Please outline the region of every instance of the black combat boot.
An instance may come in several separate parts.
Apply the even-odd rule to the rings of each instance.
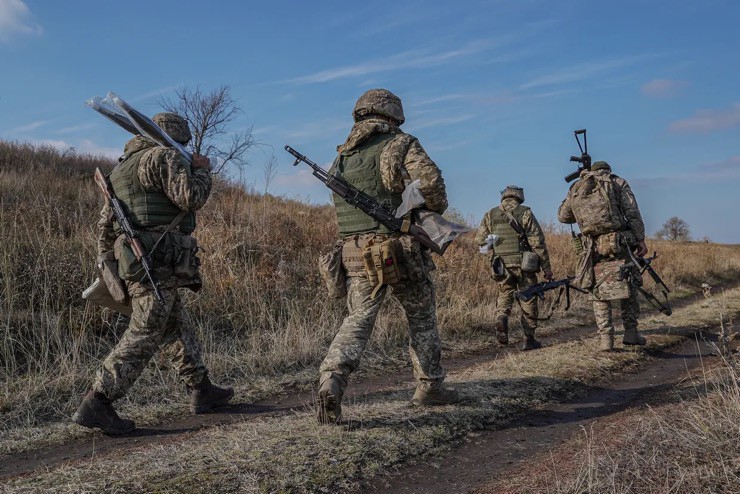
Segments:
[[[533,350],[541,348],[542,344],[534,338],[534,335],[525,335],[525,339],[521,348],[522,351],[526,351]]]
[[[100,428],[105,434],[112,435],[120,435],[130,433],[136,428],[133,420],[121,419],[116,412],[111,403],[105,396],[99,393],[94,393],[91,389],[85,396],[77,411],[72,418],[75,423],[88,428]]]
[[[205,413],[218,406],[223,405],[230,401],[234,394],[233,388],[229,387],[222,388],[211,383],[207,373],[203,378],[200,383],[190,388],[191,390],[191,400],[190,409],[192,413],[197,414]]]
[[[343,392],[340,384],[337,379],[329,378],[321,384],[318,394],[317,407],[317,419],[320,424],[336,424],[340,422],[342,412],[341,409],[341,403]]]
[[[509,341],[508,336],[508,317],[504,316],[499,318],[494,322],[494,327],[496,331],[496,336],[499,343],[503,345],[507,345]]]

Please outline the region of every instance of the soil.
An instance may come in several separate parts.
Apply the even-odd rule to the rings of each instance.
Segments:
[[[382,479],[366,486],[367,492],[462,492],[482,485],[493,476],[539,451],[567,438],[585,422],[640,403],[643,397],[667,386],[678,377],[685,376],[685,368],[699,362],[694,342],[689,342],[674,353],[666,353],[653,365],[638,373],[627,376],[614,385],[595,390],[583,399],[551,407],[513,422],[507,428],[481,434],[446,458],[436,460],[437,466],[422,464],[400,470],[396,480]],[[212,413],[186,417],[151,428],[142,428],[129,435],[118,437],[97,434],[67,443],[15,454],[0,460],[0,480],[29,474],[38,469],[48,469],[120,451],[183,440],[202,428],[252,420],[266,415],[285,414],[292,410],[310,408],[315,397],[310,392],[279,396],[254,403],[238,403],[223,407]],[[347,398],[358,397],[403,385],[414,386],[410,371],[354,382],[348,390]],[[519,351],[511,344],[505,348],[493,347],[461,358],[444,360],[447,371],[459,370],[497,359],[511,351]],[[575,327],[541,339],[542,345],[552,345],[594,335],[594,327]],[[696,301],[697,297],[690,297],[675,305],[687,305]]]

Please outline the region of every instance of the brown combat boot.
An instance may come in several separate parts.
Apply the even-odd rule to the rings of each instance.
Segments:
[[[116,412],[111,403],[105,396],[99,393],[94,393],[91,389],[85,396],[76,413],[73,415],[72,420],[79,425],[89,428],[100,428],[105,434],[112,435],[120,435],[129,433],[135,430],[134,420],[121,419]]]
[[[521,351],[526,351],[538,349],[542,347],[542,345],[539,341],[534,338],[534,335],[525,335],[525,339],[521,348]]]
[[[500,317],[495,321],[494,326],[496,333],[497,340],[500,344],[505,345],[509,344],[508,333],[508,317],[504,316]]]
[[[233,388],[229,387],[222,388],[211,383],[207,373],[198,385],[191,388],[191,398],[190,409],[193,414],[200,414],[209,411],[218,406],[228,403],[232,398],[234,394]]]
[[[460,400],[459,393],[453,389],[445,387],[442,381],[434,381],[430,383],[426,382],[419,383],[411,400],[411,403],[416,406],[430,406],[451,404],[456,403]]]
[[[340,422],[342,413],[341,404],[343,393],[340,383],[335,378],[329,378],[321,384],[318,394],[317,405],[317,419],[320,424],[336,424]]]
[[[599,351],[613,351],[614,347],[614,334],[601,334],[599,338]]]
[[[639,334],[636,328],[625,328],[623,339],[623,344],[628,345],[646,345],[646,338]]]

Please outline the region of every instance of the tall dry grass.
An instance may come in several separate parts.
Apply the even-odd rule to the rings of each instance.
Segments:
[[[91,177],[95,166],[109,168],[114,164],[108,159],[16,143],[0,142],[0,440],[9,430],[63,420],[72,413],[100,361],[120,336],[114,314],[83,302],[79,295],[95,276],[95,226],[102,201]],[[332,208],[260,194],[219,179],[207,206],[200,212],[196,234],[201,246],[205,289],[186,300],[203,345],[205,357],[214,376],[237,386],[247,398],[275,391],[270,386],[293,375],[310,380],[344,314],[344,301],[327,300],[316,269],[316,259],[334,243],[336,230]],[[435,257],[440,328],[445,339],[462,338],[491,326],[496,290],[470,233],[451,246],[443,258]],[[670,284],[689,285],[740,274],[740,254],[730,246],[655,244],[663,256],[655,263]],[[397,358],[406,341],[405,320],[398,304],[390,302],[382,310],[368,353],[382,362]],[[157,359],[121,406],[172,402],[173,379],[164,362]],[[547,237],[557,276],[570,273],[575,261],[568,235],[550,227]]]

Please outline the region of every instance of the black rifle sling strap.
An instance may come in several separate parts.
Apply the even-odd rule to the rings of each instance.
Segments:
[[[177,226],[188,213],[187,211],[181,211],[166,228],[162,234],[157,240],[151,250],[149,255],[152,255],[161,241],[169,231]]]
[[[516,232],[520,240],[520,244],[528,251],[532,251],[531,245],[530,245],[526,234],[521,226],[516,220],[510,212],[501,207],[501,210],[505,213],[509,220],[509,224],[514,231]]]

